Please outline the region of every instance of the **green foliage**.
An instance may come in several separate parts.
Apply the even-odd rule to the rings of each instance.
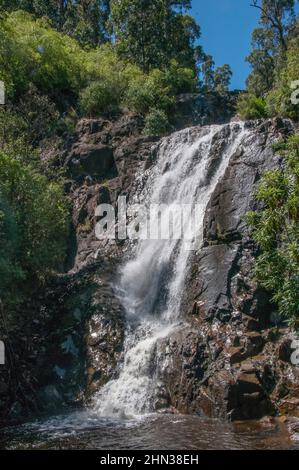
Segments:
[[[253,31],[252,38],[252,51],[246,59],[250,64],[252,68],[252,72],[247,79],[247,88],[250,93],[259,96],[265,96],[271,89],[274,83],[275,69],[275,55],[276,51],[273,31],[265,28],[258,28]]]
[[[14,12],[6,18],[5,48],[10,54],[4,54],[0,60],[0,77],[7,83],[8,97],[18,100],[19,112],[23,109],[28,112],[21,112],[22,117],[30,129],[36,143],[48,134],[60,120],[53,101],[57,100],[61,94],[79,96],[79,105],[83,113],[93,115],[123,107],[146,114],[151,108],[161,109],[168,113],[172,109],[177,93],[196,91],[196,76],[194,70],[182,66],[175,60],[169,60],[165,70],[153,69],[146,75],[136,65],[120,59],[112,45],[106,45],[90,50],[83,50],[76,41],[52,29],[45,19],[34,20],[32,16],[23,12]]]
[[[269,115],[278,115],[295,119],[299,119],[299,95],[298,91],[299,87],[299,74],[298,76],[299,68],[299,35],[288,42],[288,50],[286,54],[285,64],[282,70],[277,75],[275,85],[267,97],[267,107]]]
[[[145,119],[145,123],[144,134],[147,135],[162,135],[166,134],[170,127],[167,115],[163,110],[156,109],[152,109],[147,115]]]
[[[299,62],[298,19],[296,19],[294,7],[295,3],[294,0],[254,0],[252,5],[258,8],[261,14],[260,21],[260,27],[254,30],[252,37],[252,51],[247,58],[252,67],[252,71],[247,80],[247,88],[249,95],[253,96],[262,97],[266,102],[266,111],[268,116],[274,116],[278,115],[298,119],[299,115],[299,106],[291,100],[294,90],[292,86],[298,79]]]
[[[287,38],[288,32],[294,22],[295,16],[294,8],[295,4],[295,0],[253,0],[253,6],[259,9],[261,15],[260,22],[263,27],[268,30],[272,30],[273,33],[274,45],[278,48],[282,50],[287,50]]]
[[[111,111],[117,107],[118,103],[118,92],[114,93],[114,89],[112,81],[103,81],[99,81],[93,82],[89,85],[81,92],[80,97],[80,106],[83,114],[90,116],[96,116],[103,112],[107,111]]]
[[[2,295],[9,285],[16,280],[20,280],[23,278],[23,274],[20,268],[18,259],[16,258],[19,251],[19,240],[16,222],[14,214],[1,193],[0,194],[0,295]]]
[[[285,164],[283,169],[277,169],[267,172],[263,177],[257,192],[257,199],[261,202],[263,207],[260,211],[247,213],[247,220],[252,229],[254,239],[261,249],[261,253],[256,262],[255,273],[261,285],[273,293],[273,300],[278,306],[280,313],[286,317],[292,325],[299,326],[299,135],[290,138],[280,149],[285,156]]]
[[[168,47],[166,60],[165,62],[168,67],[169,60],[176,60],[181,67],[188,68],[195,71],[196,67],[196,63],[202,57],[203,51],[201,46],[195,45],[201,35],[200,28],[193,17],[189,15],[176,12],[176,14],[172,13],[169,25]],[[188,10],[190,2],[182,0],[187,10]],[[176,4],[180,2],[172,2]]]
[[[171,87],[173,94],[177,95],[181,93],[191,93],[197,91],[197,80],[195,72],[190,68],[182,67],[176,59],[172,59],[167,67],[164,71],[165,79],[164,81]]]
[[[246,119],[259,119],[267,117],[266,105],[266,101],[262,98],[256,96],[249,93],[245,93],[239,96],[237,107],[237,111],[241,118]]]
[[[151,109],[158,109],[162,110],[166,113],[170,112],[174,105],[176,100],[176,95],[183,92],[191,92],[196,90],[196,80],[194,72],[190,69],[180,67],[174,59],[167,69],[163,71],[154,68],[148,75],[136,75],[129,84],[123,99],[123,104],[128,108],[136,111],[145,114]]]
[[[111,16],[110,20],[111,28],[116,39],[116,47],[120,56],[135,63],[146,73],[155,68],[164,68],[168,66],[170,60],[176,58],[181,66],[195,69],[195,55],[196,49],[194,45],[200,34],[200,30],[194,19],[181,13],[190,8],[190,0],[179,0],[171,2],[167,0],[110,0]],[[176,7],[180,7],[179,11]]]
[[[214,84],[215,90],[219,93],[223,93],[228,92],[232,76],[232,71],[229,65],[227,64],[223,64],[225,65],[216,68],[214,76]]]
[[[39,152],[37,148],[38,143],[60,125],[60,116],[54,103],[46,93],[56,95],[58,86],[63,92],[74,84],[74,90],[79,87],[81,72],[80,61],[74,57],[82,52],[78,45],[72,40],[51,29],[45,20],[35,21],[30,15],[23,12],[17,12],[6,16],[2,20],[0,51],[0,76],[5,82],[8,93],[8,104],[4,107],[0,107],[0,236],[1,240],[0,257],[0,291],[1,298],[13,290],[14,284],[34,278],[43,278],[48,272],[57,267],[57,263],[63,261],[67,232],[68,206],[60,183],[50,182],[40,172]]]
[[[75,2],[71,0],[65,0],[61,1],[53,0],[2,0],[2,6],[6,11],[20,10],[24,10],[39,17],[47,17],[54,28],[71,36],[78,40],[83,45],[88,45],[95,46],[107,40],[107,35],[106,22],[108,18],[110,9],[109,6],[109,0],[79,0]]]
[[[141,70],[136,66],[128,62],[120,60],[113,46],[109,44],[107,44],[87,52],[86,52],[84,57],[85,65],[85,73],[88,81],[103,80],[107,82],[112,82],[118,99],[122,96],[130,81],[137,75],[142,75]]]
[[[40,154],[38,146],[41,140],[50,136],[54,131],[58,131],[60,126],[66,128],[66,124],[59,115],[54,104],[49,100],[47,96],[38,94],[35,89],[30,88],[28,93],[21,99],[17,106],[8,105],[4,106],[0,106],[0,151],[16,159],[26,165],[30,164],[36,168],[40,168]]]
[[[124,96],[131,83],[139,78],[145,79],[144,75],[138,67],[129,63],[120,60],[115,51],[111,45],[105,45],[85,53],[85,67],[88,84],[86,88],[80,93],[80,104],[83,112],[90,114],[97,114],[104,111],[109,111],[120,106]]]
[[[35,153],[32,148],[28,134],[29,130],[26,122],[21,115],[15,112],[15,110],[9,107],[0,106],[0,150],[25,162],[35,160]]]
[[[38,144],[42,140],[52,135],[54,131],[57,131],[61,120],[60,115],[55,104],[47,95],[41,94],[33,84],[29,84],[28,91],[21,97],[17,105],[12,108],[11,112],[13,112],[16,118],[22,119],[24,124],[22,134],[30,143],[32,145]],[[8,128],[5,133],[10,132]],[[7,110],[3,113],[7,115]]]
[[[201,67],[201,72],[203,80],[203,86],[205,91],[210,91],[214,89],[214,70],[215,64],[213,58],[209,55],[205,55],[202,62]]]
[[[163,72],[157,69],[153,69],[148,75],[140,76],[136,77],[129,85],[123,101],[125,106],[138,112],[145,114],[152,108],[159,108],[165,111],[169,111],[173,105],[175,101],[171,85],[167,79],[165,72]]]
[[[4,273],[10,272],[16,280],[20,277],[27,278],[37,276],[41,278],[63,261],[65,250],[65,242],[67,234],[68,218],[68,206],[61,186],[57,183],[49,183],[47,179],[30,166],[26,166],[17,160],[0,152],[0,184],[1,206],[1,243],[0,262],[2,277],[0,281],[1,287],[8,283]]]
[[[9,98],[19,97],[27,91],[30,83],[34,84],[40,92],[55,95],[57,91],[76,94],[82,85],[84,65],[82,50],[76,41],[52,29],[44,18],[36,20],[21,10],[8,15],[5,22],[4,37],[0,49],[0,79],[5,81]]]
[[[211,91],[215,91],[219,93],[223,93],[228,92],[232,76],[232,71],[229,65],[225,64],[215,69],[215,64],[212,56],[208,55],[204,55],[203,58],[200,69],[202,78],[203,87],[204,91],[210,92]]]
[[[176,95],[183,92],[191,92],[196,90],[196,80],[195,73],[190,69],[180,67],[178,63],[174,60],[170,62],[169,67],[165,70],[153,69],[147,74],[142,73],[138,67],[121,61],[119,59],[111,47],[106,46],[88,54],[87,67],[89,77],[98,77],[87,86],[80,94],[80,103],[82,112],[91,115],[96,115],[102,112],[110,111],[119,107],[128,109],[145,115],[152,109],[158,109],[163,110],[167,114],[171,112],[176,100]],[[102,64],[99,70],[97,64]]]

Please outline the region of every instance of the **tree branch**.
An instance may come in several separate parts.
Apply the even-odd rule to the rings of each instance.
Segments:
[[[265,9],[260,5],[258,4],[258,0],[253,0],[253,3],[249,6],[259,9],[262,13],[263,16],[271,23],[273,28],[275,28],[278,32],[282,48],[286,51],[287,49],[287,45],[283,32],[283,25],[276,16],[276,18],[274,18],[268,14],[266,9]],[[278,13],[277,11],[277,15],[278,17]]]

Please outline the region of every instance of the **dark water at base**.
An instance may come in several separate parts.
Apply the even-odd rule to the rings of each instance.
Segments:
[[[75,449],[122,450],[216,450],[228,449],[243,450],[268,449],[298,449],[299,445],[292,441],[285,427],[276,420],[267,420],[263,422],[224,423],[217,420],[204,419],[194,416],[170,415],[152,415],[130,420],[115,420],[99,418],[92,414],[85,412],[80,412],[72,414],[26,424],[0,430],[0,449]]]

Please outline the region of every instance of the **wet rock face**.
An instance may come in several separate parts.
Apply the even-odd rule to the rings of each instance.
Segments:
[[[5,421],[18,422],[31,418],[40,413],[53,414],[65,411],[70,407],[82,406],[97,389],[113,377],[120,359],[123,344],[125,325],[125,313],[113,290],[113,281],[117,267],[113,261],[100,258],[97,262],[76,273],[63,275],[53,279],[42,293],[36,291],[35,298],[29,299],[25,310],[28,316],[24,325],[20,325],[20,331],[15,329],[15,337],[11,338],[6,365],[1,367],[0,380],[0,425]]]
[[[244,215],[248,210],[258,208],[254,196],[256,186],[264,171],[282,164],[280,157],[273,154],[272,143],[291,132],[291,123],[276,120],[245,123],[249,133],[243,140],[232,158],[222,179],[218,182],[205,214],[203,247],[199,252],[192,254],[182,302],[182,315],[185,323],[168,338],[160,341],[157,347],[158,376],[160,387],[157,393],[156,406],[158,411],[172,410],[234,420],[253,419],[280,412],[294,414],[299,393],[299,372],[290,362],[291,332],[276,325],[274,308],[267,293],[257,286],[252,274],[257,251],[245,224]],[[57,376],[46,376],[41,394],[52,394],[57,403],[87,399],[115,374],[122,352],[124,332],[124,313],[112,290],[105,272],[116,260],[122,261],[126,245],[118,242],[104,244],[94,237],[95,209],[100,203],[108,203],[116,207],[118,195],[125,195],[128,199],[134,195],[136,171],[151,168],[155,160],[155,139],[140,137],[141,124],[137,115],[124,117],[113,123],[107,120],[82,120],[77,127],[77,141],[73,146],[66,161],[71,177],[70,194],[73,202],[74,256],[69,268],[77,280],[70,291],[69,301],[62,300],[65,320],[72,315],[70,332],[53,327],[51,331],[56,331],[55,343],[61,346],[53,364],[52,372]],[[228,125],[213,143],[216,159],[220,150],[226,146]],[[107,172],[98,161],[89,166],[88,159],[97,160],[100,150],[109,154]],[[84,282],[85,270],[93,269],[94,262],[98,266],[89,279],[88,285]],[[75,153],[82,161],[73,174],[73,160]],[[95,261],[97,257],[105,256],[106,262]],[[81,318],[75,326],[72,322],[75,317]],[[209,171],[213,174],[213,157]]]
[[[193,261],[198,287],[192,288],[192,294],[203,303],[203,315],[210,320],[217,319],[221,321],[228,321],[233,317],[237,318],[238,314],[244,314],[257,319],[261,327],[268,321],[270,312],[273,308],[266,293],[257,288],[253,279],[252,270],[256,249],[250,238],[244,217],[248,211],[256,209],[255,192],[257,183],[265,171],[281,164],[280,156],[275,155],[271,147],[276,140],[291,132],[287,122],[277,120],[260,123],[247,123],[250,132],[242,141],[239,148],[231,160],[223,177],[218,183],[207,209],[204,220],[204,247]]]
[[[119,196],[130,197],[135,178],[136,172],[146,167],[153,155],[153,147],[158,139],[154,137],[145,137],[141,135],[143,120],[139,115],[129,114],[120,117],[114,121],[101,118],[97,119],[83,119],[78,123],[73,143],[65,159],[65,166],[70,178],[69,185],[69,190],[73,205],[73,214],[72,218],[73,232],[66,270],[78,271],[93,260],[94,256],[99,252],[118,256],[122,256],[122,245],[112,241],[108,243],[97,239],[95,235],[95,226],[96,222],[95,209],[99,204],[111,204],[117,212],[117,201]]]
[[[66,187],[72,202],[72,229],[70,234],[68,255],[64,267],[65,273],[50,282],[43,292],[35,292],[22,309],[21,316],[29,318],[26,322],[26,331],[21,328],[15,330],[13,342],[14,358],[9,356],[7,366],[0,371],[0,418],[18,421],[25,419],[32,413],[40,412],[55,413],[70,406],[79,406],[115,375],[122,352],[125,326],[125,314],[113,290],[113,282],[123,253],[122,244],[106,244],[96,239],[94,230],[96,221],[95,210],[100,203],[112,204],[115,208],[119,194],[129,198],[136,172],[147,165],[147,161],[153,157],[152,147],[158,139],[141,136],[143,121],[138,115],[130,114],[114,119],[83,119],[79,122],[74,136],[66,141],[64,148],[55,147],[44,155],[43,161],[46,166],[58,167],[63,164],[69,177]],[[18,363],[17,370],[12,360]],[[1,338],[7,339],[1,331]],[[15,368],[19,377],[15,378]]]
[[[42,410],[50,412],[71,405],[79,405],[101,386],[111,379],[114,373],[121,354],[124,336],[124,326],[125,318],[123,310],[113,291],[111,284],[114,275],[113,266],[109,265],[105,260],[101,260],[100,266],[96,264],[74,275],[67,276],[57,280],[47,292],[45,307],[48,311],[50,316],[50,324],[46,325],[49,334],[44,352],[39,358],[38,370],[39,384],[38,395],[39,405]]]
[[[183,412],[193,412],[223,419],[253,419],[280,412],[293,414],[299,395],[299,368],[291,364],[290,357],[291,332],[286,328],[275,327],[274,308],[267,293],[257,286],[253,276],[254,259],[257,252],[248,232],[244,219],[245,212],[256,208],[255,193],[256,185],[264,171],[280,165],[282,160],[272,152],[272,143],[290,132],[290,123],[278,120],[246,123],[251,132],[243,141],[228,165],[225,175],[219,182],[212,196],[205,215],[203,248],[190,259],[190,270],[187,277],[182,308],[183,315],[189,319],[190,327],[185,327],[173,334],[171,338],[160,345],[161,366],[159,376],[169,394],[170,405]],[[215,148],[221,147],[222,141],[214,142]]]
[[[111,147],[101,144],[83,144],[83,143],[74,148],[70,158],[69,166],[72,177],[80,176],[81,175],[93,177],[104,177],[107,173],[116,174],[116,168]]]
[[[182,303],[182,316],[185,323],[168,338],[160,341],[157,347],[159,388],[155,407],[160,411],[167,410],[201,414],[224,419],[252,419],[275,413],[298,414],[299,386],[299,369],[290,363],[292,335],[288,329],[277,324],[269,295],[256,285],[252,273],[256,249],[247,230],[244,218],[246,211],[257,208],[254,196],[256,185],[265,170],[281,164],[281,160],[272,151],[273,142],[289,132],[291,126],[279,120],[246,123],[252,133],[240,145],[212,196],[205,216],[203,249],[191,256]],[[103,202],[116,206],[118,196],[133,197],[136,172],[150,168],[155,160],[156,139],[141,136],[142,123],[137,115],[128,115],[113,121],[106,119],[82,119],[78,125],[74,141],[68,144],[64,162],[70,178],[67,187],[73,206],[69,255],[65,268],[66,274],[60,276],[35,298],[28,300],[27,310],[32,314],[26,332],[18,331],[14,347],[22,381],[22,394],[11,394],[6,390],[10,377],[8,370],[0,378],[0,412],[11,419],[23,419],[27,412],[45,411],[51,413],[73,406],[80,405],[116,374],[122,355],[125,326],[125,314],[113,290],[113,281],[126,250],[122,243],[104,243],[96,239],[94,229],[96,221],[95,208]],[[215,153],[225,145],[226,127],[221,137],[213,143]],[[213,160],[209,171],[213,172]]]

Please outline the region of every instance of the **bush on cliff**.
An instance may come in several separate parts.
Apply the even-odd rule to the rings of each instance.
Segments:
[[[144,132],[145,135],[157,135],[157,136],[166,134],[169,130],[170,126],[168,118],[166,114],[163,110],[156,109],[152,109],[147,115],[145,119],[145,123]]]
[[[173,59],[166,70],[153,69],[146,75],[135,75],[129,85],[123,100],[123,104],[128,108],[141,113],[146,114],[152,109],[159,109],[164,111],[165,113],[170,114],[176,101],[176,97],[179,93],[196,91],[196,78],[194,72],[190,69],[183,68]]]
[[[27,163],[36,159],[36,157],[29,140],[29,132],[28,125],[21,115],[16,113],[11,107],[7,106],[5,107],[0,107],[0,151],[1,151]]]
[[[86,115],[91,117],[99,115],[100,113],[112,111],[118,108],[119,103],[118,98],[113,85],[111,82],[102,80],[103,81],[96,81],[89,84],[80,94],[80,105],[82,114]]]
[[[266,105],[266,101],[262,98],[249,93],[245,93],[239,96],[237,107],[237,111],[242,119],[258,119],[265,118],[267,115]]]
[[[273,293],[273,300],[277,305],[281,314],[288,319],[292,325],[299,327],[299,135],[292,137],[285,143],[278,147],[285,157],[285,164],[283,168],[266,172],[262,179],[257,192],[257,199],[263,204],[263,208],[257,212],[250,212],[247,216],[248,223],[252,227],[253,237],[262,251],[256,261],[255,272],[260,284]]]
[[[1,200],[0,225],[1,248],[0,255],[0,294],[3,294],[3,289],[7,284],[8,280],[15,281],[21,278],[42,278],[53,269],[57,267],[58,263],[62,263],[65,255],[66,241],[68,225],[68,205],[61,186],[57,183],[49,182],[46,177],[38,173],[36,169],[26,165],[12,157],[0,152],[0,196]],[[12,274],[7,278],[7,273]]]

